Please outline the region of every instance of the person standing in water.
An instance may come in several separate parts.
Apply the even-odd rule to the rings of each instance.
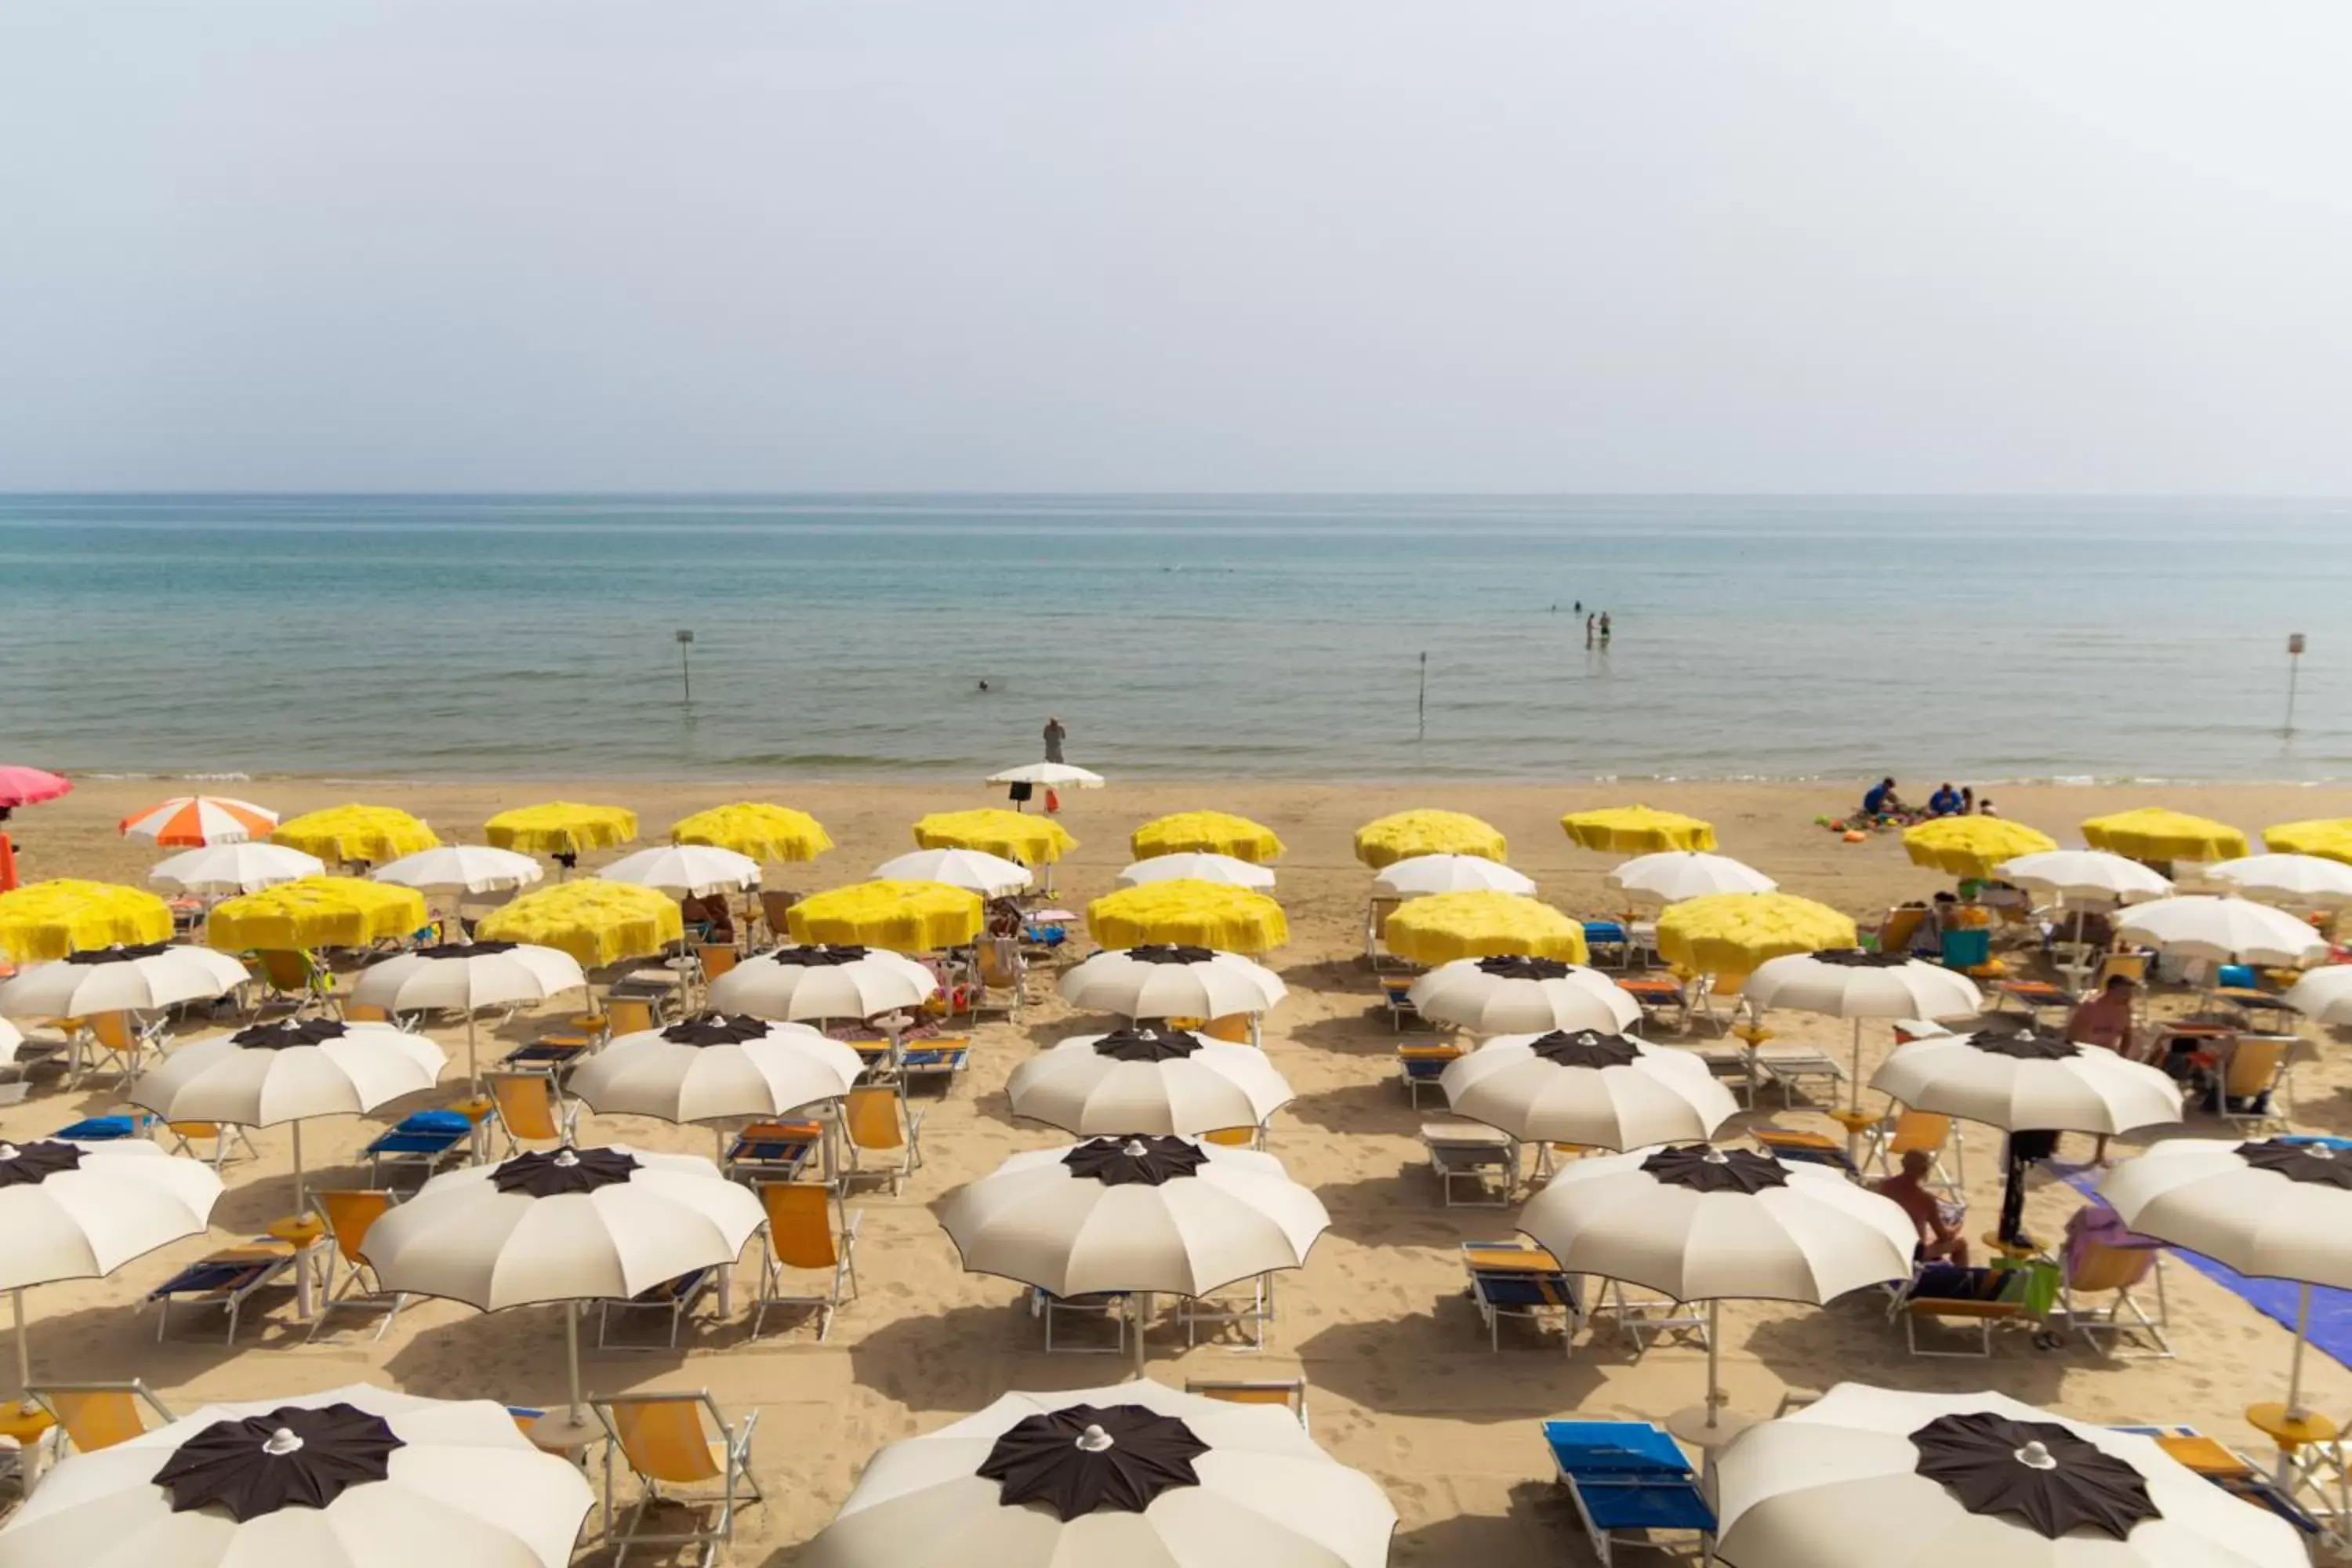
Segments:
[[[1600,646],[1604,648],[1608,646],[1611,637],[1611,618],[1609,613],[1601,612],[1599,616],[1598,626]]]
[[[1065,763],[1064,747],[1066,731],[1057,716],[1049,716],[1043,731],[1045,761],[1053,763]]]
[[[1589,650],[1595,646],[1595,626],[1596,617],[1587,614],[1585,626],[1586,646]]]

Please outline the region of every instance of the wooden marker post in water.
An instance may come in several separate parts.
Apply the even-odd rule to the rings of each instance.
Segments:
[[[1426,689],[1428,656],[1424,650],[1419,656],[1419,692],[1417,705],[1417,736],[1425,737]]]
[[[2299,660],[2307,643],[2304,633],[2290,633],[2287,647],[2290,662],[2290,673],[2287,692],[2285,721],[2284,734],[2292,735]]]
[[[695,634],[692,630],[680,628],[676,633],[676,641],[680,646],[683,701],[689,703],[691,700],[690,675],[690,649],[695,641]]]

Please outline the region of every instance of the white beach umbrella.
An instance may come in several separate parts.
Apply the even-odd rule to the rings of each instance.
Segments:
[[[535,1004],[575,987],[586,994],[587,979],[578,962],[558,949],[528,943],[482,942],[429,946],[394,955],[370,966],[356,979],[352,1000],[394,1015],[426,1010],[461,1012],[466,1018],[468,1080],[479,1085],[475,1015],[482,1008]]]
[[[2326,939],[2304,921],[2284,910],[2243,898],[2193,895],[2158,900],[2135,906],[2118,915],[2115,923],[2118,937],[2147,943],[2164,952],[2221,963],[2240,963],[2299,966],[2324,959],[2329,948]]]
[[[1287,994],[1283,983],[1272,971],[1241,955],[1186,945],[1150,944],[1097,952],[1065,972],[1057,988],[1072,1006],[1112,1013],[1130,1018],[1212,1017],[1265,1013]]]
[[[1071,1037],[1016,1066],[1006,1087],[1014,1116],[1045,1122],[1082,1137],[1126,1134],[1191,1135],[1259,1125],[1294,1097],[1291,1088],[1257,1048],[1172,1029],[1130,1026],[1111,1033]]]
[[[646,1115],[679,1124],[739,1118],[769,1118],[846,1095],[865,1068],[857,1052],[803,1024],[712,1014],[614,1038],[574,1068],[568,1081],[569,1091],[597,1113]]]
[[[1834,950],[1771,958],[1754,970],[1741,992],[1756,1009],[1782,1008],[1853,1021],[1849,1110],[1858,1112],[1864,1022],[1870,1019],[1919,1018],[1936,1020],[1973,1016],[1983,1008],[1982,992],[1966,974],[1899,953],[1880,953],[1853,950]],[[1859,1123],[1850,1128],[1850,1137],[1859,1137]]]
[[[980,1413],[876,1453],[835,1520],[804,1549],[809,1568],[1062,1568],[1068,1564],[1229,1564],[1242,1568],[1383,1568],[1397,1517],[1375,1482],[1331,1460],[1286,1411],[1177,1393],[1145,1379],[1110,1387],[1045,1394],[1007,1394]]]
[[[2084,849],[2044,851],[2015,858],[1995,868],[2001,879],[2030,889],[2055,894],[2066,900],[2128,902],[2168,896],[2173,885],[2165,878],[2140,862],[2107,851]]]
[[[503,1406],[490,1400],[436,1401],[362,1384],[302,1396],[206,1405],[189,1416],[100,1449],[73,1452],[45,1477],[0,1532],[0,1568],[232,1568],[263,1563],[338,1568],[565,1568],[595,1494],[577,1468],[531,1446]]]
[[[1478,1035],[1534,1034],[1555,1030],[1595,1030],[1608,1035],[1620,1032],[1640,1022],[1640,1005],[1608,976],[1593,969],[1556,960],[1520,955],[1457,959],[1433,969],[1414,981],[1407,994],[1417,1014],[1430,1021],[1455,1026]]]
[[[2314,855],[2277,853],[2246,857],[2203,866],[2203,876],[2225,885],[2242,896],[2293,908],[2334,909],[2352,902],[2352,866]]]
[[[1276,887],[1276,878],[1274,868],[1226,855],[1204,852],[1181,852],[1140,859],[1122,868],[1117,879],[1119,887],[1132,887],[1170,880],[1192,880],[1265,891]]]
[[[761,1204],[748,1187],[728,1180],[709,1159],[614,1147],[535,1152],[439,1174],[370,1226],[362,1251],[384,1290],[455,1300],[486,1311],[535,1304],[622,1299],[696,1270],[731,1264],[765,1219]],[[542,1438],[591,1435],[596,1427],[582,1402],[575,1311],[563,1311],[569,1380],[569,1421],[541,1418]]]
[[[450,891],[478,894],[518,889],[540,882],[545,874],[541,863],[532,856],[485,846],[443,845],[389,861],[370,872],[372,879],[424,891]]]
[[[1608,873],[1608,880],[1625,890],[1650,895],[1668,903],[1715,894],[1774,892],[1778,882],[1733,858],[1698,851],[1666,851],[1630,858]]]
[[[301,1121],[316,1117],[365,1114],[392,1100],[432,1089],[447,1059],[445,1052],[431,1040],[386,1025],[319,1017],[263,1024],[179,1045],[161,1066],[138,1077],[125,1093],[126,1100],[170,1121],[208,1121],[256,1128],[292,1122],[293,1183],[298,1212],[304,1200]]]
[[[1034,879],[1031,872],[1020,863],[978,850],[949,848],[919,850],[896,857],[875,867],[875,879],[940,882],[988,898],[1009,897],[1029,887]]]
[[[1810,1406],[1748,1429],[1724,1450],[1717,1465],[1717,1559],[1730,1568],[2296,1568],[2309,1561],[2294,1526],[2194,1474],[2147,1437],[2062,1417],[1996,1393],[1926,1394],[1841,1384]]]
[[[0,1287],[12,1294],[20,1391],[29,1380],[29,1354],[25,1328],[23,1290],[40,1284],[107,1276],[123,1264],[170,1242],[202,1234],[223,1187],[217,1173],[196,1160],[169,1156],[159,1145],[141,1140],[86,1143],[48,1140],[0,1144]]]
[[[2299,977],[2282,997],[2284,1004],[2315,1022],[2333,1026],[2352,1025],[2352,965],[2332,965],[2309,971]]]
[[[917,1007],[939,989],[937,978],[920,963],[887,950],[851,945],[788,945],[753,955],[710,983],[709,1000],[713,1009],[778,1020],[861,1018]]]
[[[1090,789],[1103,787],[1107,781],[1102,775],[1067,763],[1039,762],[1015,766],[989,776],[984,782],[991,784],[1004,785],[1025,783],[1036,787]]]
[[[325,875],[325,864],[319,858],[288,847],[264,842],[241,841],[190,849],[161,860],[148,872],[151,884],[194,893],[250,893],[307,877]]]
[[[1413,857],[1393,862],[1377,873],[1372,880],[1375,896],[1402,900],[1458,891],[1495,891],[1522,895],[1534,895],[1537,885],[1532,879],[1501,863],[1480,857],[1456,854],[1436,854]]]
[[[1783,1163],[1765,1153],[1694,1145],[1579,1160],[1564,1165],[1523,1210],[1517,1226],[1549,1251],[1566,1272],[1621,1280],[1663,1292],[1677,1302],[1708,1302],[1708,1389],[1704,1421],[1712,1429],[1721,1403],[1719,1302],[1726,1298],[1822,1304],[1854,1289],[1909,1278],[1917,1228],[1899,1205],[1822,1166]]]
[[[156,1011],[182,1003],[216,998],[249,980],[243,964],[228,955],[203,946],[158,944],[84,950],[58,960],[30,966],[0,986],[0,1015],[19,1018],[82,1017],[111,1011]]]
[[[1173,1137],[1101,1138],[1013,1155],[991,1174],[950,1194],[939,1214],[968,1271],[1003,1276],[1063,1297],[1119,1291],[1137,1297],[1135,1359],[1139,1375],[1144,1361],[1143,1330],[1152,1292],[1198,1297],[1241,1279],[1301,1266],[1330,1219],[1314,1192],[1293,1182],[1271,1155]]]
[[[762,874],[759,861],[733,850],[709,845],[659,845],[627,855],[597,870],[597,876],[604,880],[650,888],[669,893],[702,897],[716,893],[748,890],[760,885]]]
[[[124,837],[138,836],[168,844],[221,846],[247,842],[257,832],[265,836],[279,820],[278,813],[254,804],[230,797],[198,795],[168,799],[120,822],[119,830]]]
[[[1591,1030],[1499,1036],[1447,1065],[1440,1080],[1454,1113],[1503,1131],[1521,1142],[1570,1143],[1621,1151],[1664,1143],[1705,1142],[1738,1110],[1736,1100],[1702,1060],[1691,1053],[1662,1048],[1631,1036]]]
[[[2163,1141],[2105,1175],[2099,1193],[2131,1229],[2213,1258],[2245,1276],[2295,1280],[2301,1287],[2287,1403],[2289,1412],[2302,1415],[2301,1374],[2313,1285],[2352,1289],[2352,1150],[2316,1141],[2278,1138],[2259,1142],[2183,1139]]]

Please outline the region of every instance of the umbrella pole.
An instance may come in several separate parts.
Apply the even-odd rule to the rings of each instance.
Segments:
[[[304,1196],[304,1178],[301,1122],[298,1120],[291,1123],[294,1203],[294,1213],[298,1218],[307,1212]]]
[[[567,1369],[570,1420],[574,1430],[584,1428],[587,1418],[582,1394],[578,1330],[579,1303],[568,1300],[562,1303],[566,1331]]]
[[[1862,1063],[1863,1028],[1864,1019],[1857,1017],[1853,1021],[1853,1032],[1852,1048],[1852,1072],[1850,1081],[1850,1111],[1859,1113],[1860,1073]]]
[[[30,1362],[24,1299],[24,1288],[16,1287],[10,1290],[14,1316],[15,1336],[15,1351],[20,1401],[29,1405]]]
[[[1711,1432],[1718,1425],[1718,1413],[1725,1401],[1719,1384],[1719,1300],[1710,1300],[1707,1304],[1708,1313],[1707,1330],[1708,1384],[1706,1398],[1706,1426]]]
[[[2301,1419],[2305,1415],[2301,1399],[2301,1386],[2304,1352],[2307,1337],[2307,1323],[2312,1288],[2307,1282],[2299,1286],[2295,1339],[2292,1353],[2286,1410],[2289,1418]],[[21,1352],[22,1339],[20,1327],[19,1342]]]
[[[469,1000],[467,1022],[467,1039],[469,1081],[469,1093],[478,1096],[482,1088],[478,1062],[476,1038],[476,1016]]]
[[[1136,1292],[1131,1298],[1134,1304],[1134,1346],[1132,1375],[1135,1380],[1142,1380],[1146,1374],[1145,1325],[1149,1318],[1150,1292]]]

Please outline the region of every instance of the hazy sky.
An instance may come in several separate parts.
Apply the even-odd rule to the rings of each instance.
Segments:
[[[1760,489],[2352,492],[2352,5],[2239,0],[5,0],[0,6],[0,488]]]

